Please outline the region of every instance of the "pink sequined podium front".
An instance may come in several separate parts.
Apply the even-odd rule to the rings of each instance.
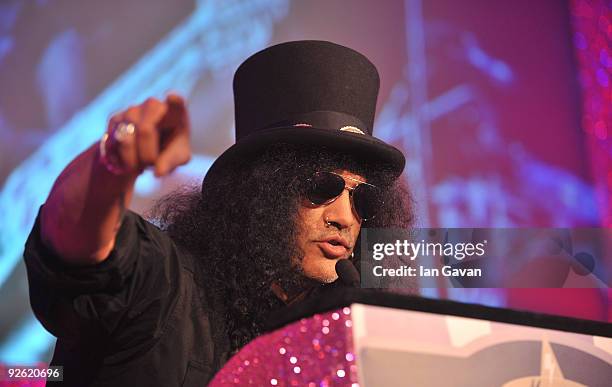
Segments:
[[[315,386],[319,387],[332,386],[359,386],[353,348],[351,309],[346,307],[338,310],[316,315],[288,325],[271,333],[259,337],[244,347],[241,351],[228,361],[211,382],[210,386],[244,385],[267,386]]]

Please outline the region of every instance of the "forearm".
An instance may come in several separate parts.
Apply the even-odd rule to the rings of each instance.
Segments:
[[[106,161],[101,162],[97,143],[74,159],[57,179],[41,212],[41,236],[43,241],[68,263],[84,265],[98,263],[106,259],[113,248],[123,213],[131,198],[136,177],[147,167],[153,167],[157,176],[163,176],[172,172],[177,166],[185,164],[190,159],[189,123],[185,101],[178,95],[169,95],[164,102],[152,98],[115,115],[110,119],[104,145]],[[160,131],[164,131],[164,141],[160,137]],[[130,131],[118,132],[129,127]]]
[[[131,198],[134,184],[137,174],[115,175],[109,172],[99,160],[97,143],[75,158],[64,170],[57,179],[41,212],[41,237],[61,257],[68,263],[82,265],[98,263],[105,260],[114,246],[115,237],[121,222],[121,217]]]

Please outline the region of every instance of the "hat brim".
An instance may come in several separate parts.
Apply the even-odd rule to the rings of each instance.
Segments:
[[[261,130],[252,135],[247,136],[238,141],[224,152],[213,162],[204,179],[203,184],[217,173],[234,163],[254,158],[262,154],[269,146],[281,143],[318,146],[355,156],[357,160],[361,160],[367,163],[374,163],[386,167],[393,173],[395,178],[399,177],[403,171],[405,164],[405,158],[400,150],[372,136],[336,130],[323,129],[310,127],[284,127]]]

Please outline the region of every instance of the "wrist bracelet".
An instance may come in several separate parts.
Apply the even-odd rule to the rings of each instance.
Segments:
[[[106,170],[111,173],[115,175],[123,175],[128,171],[124,168],[120,167],[116,155],[110,155],[107,150],[107,142],[109,137],[109,133],[107,131],[102,137],[99,143],[99,160]]]

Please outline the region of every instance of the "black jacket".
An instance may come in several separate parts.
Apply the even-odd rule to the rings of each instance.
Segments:
[[[94,266],[76,267],[63,264],[53,252],[41,242],[38,218],[26,244],[24,256],[27,268],[32,309],[45,328],[58,338],[52,364],[64,367],[64,385],[79,386],[201,386],[206,384],[229,357],[229,341],[224,331],[224,314],[221,300],[206,290],[206,281],[198,275],[193,257],[175,245],[167,235],[134,213],[128,212],[123,221],[113,252],[104,262]]]

